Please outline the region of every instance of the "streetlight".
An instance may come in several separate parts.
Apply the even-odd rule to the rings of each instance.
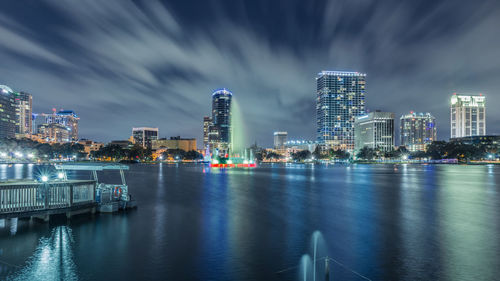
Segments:
[[[43,182],[47,182],[48,180],[48,176],[44,175],[42,176],[41,177],[41,181]]]
[[[64,173],[63,172],[59,172],[57,176],[59,180],[60,178],[62,180],[64,177]]]

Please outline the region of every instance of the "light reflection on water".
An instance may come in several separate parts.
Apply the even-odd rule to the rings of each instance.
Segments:
[[[71,229],[65,226],[59,226],[52,229],[51,235],[48,237],[41,238],[37,247],[25,266],[17,273],[13,276],[7,278],[7,280],[12,281],[41,280],[45,280],[49,281],[56,280],[77,280],[78,278],[75,264],[73,258],[72,248],[73,239]]]
[[[296,273],[276,275],[278,271],[298,264],[302,255],[308,251],[310,234],[319,229],[328,243],[328,255],[374,280],[493,280],[500,275],[500,173],[500,166],[416,165],[360,165],[323,167],[319,165],[263,165],[253,170],[236,169],[219,170],[202,166],[162,165],[134,165],[126,175],[132,194],[138,201],[139,209],[125,214],[101,215],[80,220],[73,218],[64,227],[19,220],[18,232],[12,237],[7,227],[0,230],[0,262],[12,263],[16,269],[14,275],[0,273],[0,279],[19,280],[73,280],[233,280],[295,280]],[[0,178],[26,177],[40,169],[35,166],[0,165]],[[334,280],[359,280],[339,266],[332,264],[331,270]],[[106,183],[109,178],[99,176]]]

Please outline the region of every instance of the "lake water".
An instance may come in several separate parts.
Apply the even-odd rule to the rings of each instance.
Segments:
[[[13,233],[8,225],[0,229],[0,279],[27,280],[301,280],[299,264],[302,254],[311,253],[311,235],[318,229],[322,234],[321,253],[340,263],[330,262],[330,280],[365,280],[353,271],[371,280],[500,280],[500,166],[418,165],[353,165],[349,166],[265,165],[249,170],[237,169],[219,170],[197,165],[132,165],[126,176],[130,191],[138,202],[138,209],[118,214],[74,217],[69,221],[57,218],[48,224],[19,219],[17,232]],[[0,179],[30,177],[40,168],[32,165],[0,165]],[[102,181],[119,181],[118,175],[100,175]],[[316,280],[324,280],[324,275],[319,275]]]

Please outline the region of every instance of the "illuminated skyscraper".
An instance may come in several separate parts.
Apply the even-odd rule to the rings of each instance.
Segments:
[[[14,138],[16,130],[16,110],[15,97],[14,93],[10,87],[4,85],[0,85],[0,138]]]
[[[486,121],[485,102],[485,98],[482,94],[476,95],[463,95],[454,93],[451,98],[451,138],[455,138],[471,136],[486,135]]]
[[[363,147],[367,147],[385,152],[394,150],[394,113],[376,111],[356,118],[354,129],[355,143],[355,151],[360,151]]]
[[[277,149],[285,149],[285,144],[287,141],[287,132],[274,132],[274,148]]]
[[[232,132],[230,123],[231,119],[231,109],[232,93],[225,88],[214,91],[212,95],[212,128],[208,133],[216,139],[211,139],[208,141],[217,143],[219,147],[224,148],[222,147],[228,148],[231,142],[231,132]],[[214,129],[217,133],[215,135]]]
[[[145,148],[147,148],[151,149],[152,147],[152,141],[154,140],[158,140],[158,128],[138,127],[140,128],[133,128],[132,131],[132,136],[135,141],[135,143],[141,145]]]
[[[60,110],[57,114],[54,108],[54,112],[51,114],[47,114],[43,113],[39,114],[33,114],[33,127],[32,134],[40,134],[39,128],[43,125],[54,124],[52,123],[59,124],[65,126],[69,133],[69,141],[78,141],[78,126],[79,118],[74,111],[70,110]]]
[[[31,135],[32,131],[32,95],[28,93],[24,92],[15,93],[16,113],[16,133],[23,137],[27,135]]]
[[[210,128],[212,125],[212,118],[208,116],[205,116],[203,120],[203,145],[205,148],[208,144],[209,146],[209,138]]]
[[[429,113],[419,113],[411,112],[411,113],[401,116],[400,121],[400,145],[406,147],[410,151],[425,151],[427,145],[437,140],[437,132],[435,118]]]
[[[317,127],[317,140],[328,147],[336,149],[349,150],[354,149],[354,124],[356,117],[360,116],[365,114],[365,82],[366,74],[355,72],[327,71],[321,71],[316,79],[317,87],[316,107]]]

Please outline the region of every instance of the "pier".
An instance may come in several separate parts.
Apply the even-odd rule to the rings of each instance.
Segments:
[[[96,182],[93,180],[68,180],[57,182],[45,182],[27,181],[11,181],[0,183],[0,219],[12,218],[35,217],[41,217],[56,214],[67,213],[68,216],[82,210],[91,211],[95,212],[97,205],[95,198],[96,190]]]
[[[48,221],[51,215],[64,214],[69,218],[74,215],[85,213],[93,213],[97,212],[110,213],[123,209],[128,209],[136,206],[130,195],[125,181],[124,170],[128,170],[128,166],[111,164],[73,164],[69,165],[54,165],[57,175],[42,175],[40,179],[30,180],[11,180],[0,183],[0,226],[5,226],[5,220],[10,219],[10,226],[17,225],[17,218],[35,218]],[[99,183],[97,171],[119,170],[122,182],[119,184]],[[67,180],[67,170],[90,171],[92,180]]]

